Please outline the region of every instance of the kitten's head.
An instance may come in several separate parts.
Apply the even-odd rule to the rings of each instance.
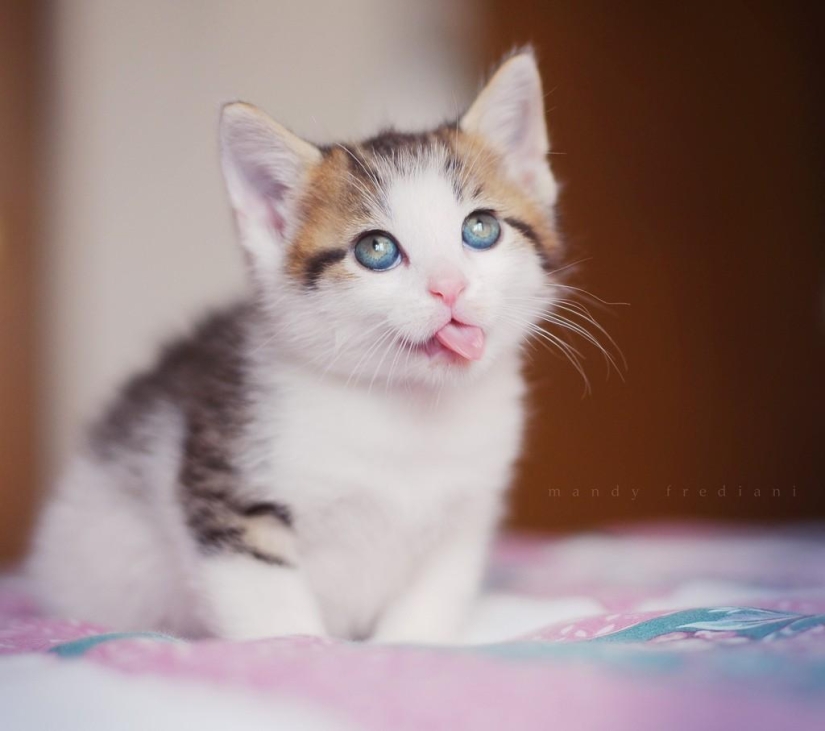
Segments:
[[[553,226],[553,209],[557,188],[546,159],[549,150],[540,77],[532,53],[524,52],[507,59],[460,120],[417,135],[389,131],[360,143],[316,147],[289,132],[254,107],[239,102],[226,106],[221,121],[222,160],[229,194],[257,292],[272,327],[270,336],[280,351],[317,369],[355,380],[434,384],[475,375],[504,355],[516,353],[552,297],[550,274],[559,260],[560,245]]]

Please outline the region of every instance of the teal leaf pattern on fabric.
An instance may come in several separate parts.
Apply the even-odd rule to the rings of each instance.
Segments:
[[[768,692],[780,692],[799,693],[801,698],[821,697],[825,689],[825,658],[796,653],[789,655],[778,652],[769,652],[762,642],[749,642],[731,646],[718,645],[700,653],[682,651],[678,643],[635,644],[631,642],[619,643],[602,642],[600,637],[597,641],[552,642],[530,641],[507,642],[474,647],[465,651],[514,662],[528,661],[550,663],[589,663],[627,676],[631,674],[637,677],[649,676],[659,680],[666,676],[679,677],[683,683],[690,677],[692,682],[707,683],[743,683],[752,690],[757,683]],[[825,623],[825,617],[819,616],[817,626]]]
[[[123,632],[121,633],[109,633],[89,636],[76,640],[59,644],[51,648],[49,652],[64,658],[80,657],[93,648],[104,643],[121,640],[146,639],[169,642],[178,642],[177,638],[157,632]]]
[[[715,607],[691,609],[672,613],[641,622],[616,632],[587,640],[591,642],[647,642],[668,634],[682,632],[693,634],[700,631],[733,633],[737,636],[753,640],[772,639],[777,636],[790,636],[825,624],[825,615],[808,615],[747,607]]]

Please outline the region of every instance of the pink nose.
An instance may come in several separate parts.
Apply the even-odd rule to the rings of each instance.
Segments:
[[[449,307],[453,307],[459,295],[466,288],[466,281],[461,275],[451,274],[448,276],[433,277],[430,281],[429,286],[429,291],[437,297],[441,297]]]

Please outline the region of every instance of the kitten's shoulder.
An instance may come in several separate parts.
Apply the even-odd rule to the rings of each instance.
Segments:
[[[253,306],[245,300],[213,312],[202,318],[188,335],[166,343],[152,366],[126,381],[102,416],[92,424],[88,432],[88,445],[98,456],[107,457],[113,448],[138,448],[151,435],[145,426],[160,410],[176,409],[187,421],[195,414],[199,418],[227,419],[246,399],[245,393],[247,376],[245,364],[248,324],[255,315]]]

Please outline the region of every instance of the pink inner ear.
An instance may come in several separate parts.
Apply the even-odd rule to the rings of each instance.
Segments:
[[[256,193],[262,200],[266,208],[268,223],[279,235],[283,235],[286,227],[286,222],[283,212],[284,205],[288,190],[283,183],[263,174],[258,174],[254,180]]]
[[[269,225],[277,232],[279,236],[284,236],[286,225],[286,220],[279,212],[274,204],[268,201],[267,203],[268,219]]]
[[[534,169],[531,167],[522,169],[520,176],[523,186],[529,189],[531,189],[535,186],[536,182],[536,177]]]
[[[286,219],[284,215],[285,203],[290,189],[282,180],[278,178],[276,173],[265,165],[256,160],[242,159],[240,163],[251,193],[264,208],[265,215],[267,224],[279,235],[283,235],[286,227]]]
[[[512,115],[510,122],[512,126],[509,142],[509,150],[517,154],[521,152],[521,149],[529,142],[527,138],[529,131],[529,122],[532,112],[530,100],[525,100],[517,105],[516,113]]]

